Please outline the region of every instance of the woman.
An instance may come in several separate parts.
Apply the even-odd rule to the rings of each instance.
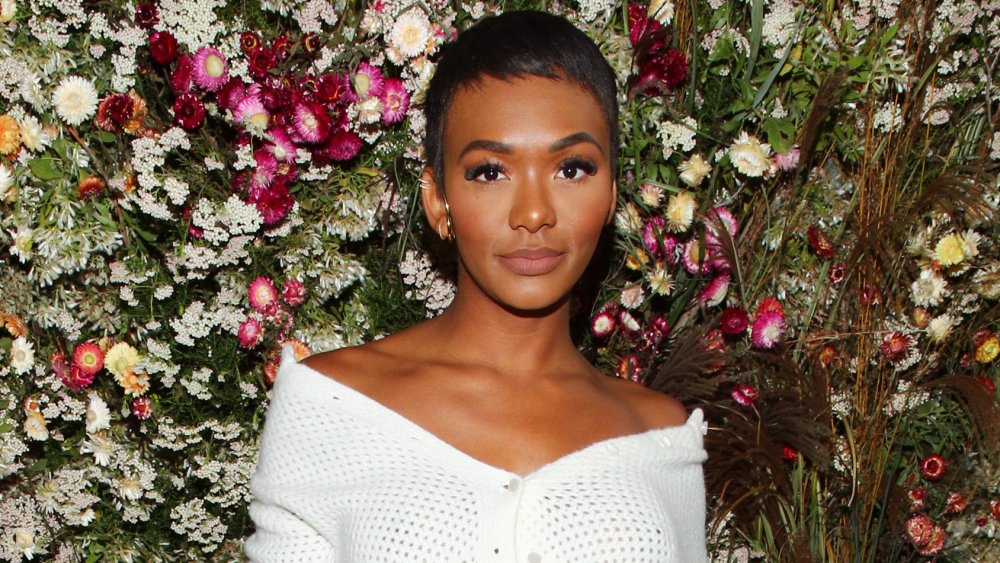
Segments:
[[[601,375],[574,347],[569,332],[569,294],[593,256],[602,229],[613,221],[616,196],[617,99],[613,72],[592,42],[564,19],[539,12],[516,12],[485,20],[466,31],[444,53],[426,96],[428,166],[421,179],[423,207],[431,228],[458,247],[458,285],[454,301],[441,316],[376,342],[313,356],[296,365],[287,350],[275,385],[263,436],[251,510],[257,529],[245,546],[252,560],[423,561],[700,561],[705,560],[703,459],[701,411],[689,415],[676,400],[633,383]]]

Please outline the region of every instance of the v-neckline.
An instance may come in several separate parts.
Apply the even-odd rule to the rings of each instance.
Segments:
[[[550,469],[602,447],[610,448],[628,442],[656,437],[688,428],[696,418],[695,412],[701,413],[699,409],[691,413],[684,424],[647,430],[639,432],[615,436],[595,441],[549,461],[523,474],[508,470],[475,457],[432,432],[410,418],[352,387],[307,365],[297,361],[290,355],[283,355],[279,372],[289,368],[299,367],[315,378],[322,379],[344,394],[349,395],[374,414],[383,414],[392,418],[402,427],[408,430],[413,437],[423,440],[429,446],[434,447],[462,462],[509,478],[513,477],[523,481],[530,479]]]

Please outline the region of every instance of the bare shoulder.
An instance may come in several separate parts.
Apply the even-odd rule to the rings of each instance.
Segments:
[[[620,397],[643,421],[649,429],[684,425],[688,421],[689,413],[685,406],[675,398],[662,392],[655,391],[636,383],[612,377],[613,387]]]
[[[399,376],[409,371],[414,361],[414,354],[409,351],[411,347],[409,343],[412,339],[405,336],[407,331],[364,344],[311,355],[300,362],[320,373],[365,393],[378,389],[387,377],[393,377],[395,382]]]

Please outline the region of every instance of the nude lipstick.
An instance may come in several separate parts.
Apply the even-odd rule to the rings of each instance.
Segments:
[[[507,269],[516,274],[526,276],[538,276],[551,273],[561,262],[566,254],[550,248],[540,247],[542,248],[529,248],[521,249],[499,256],[500,261]]]

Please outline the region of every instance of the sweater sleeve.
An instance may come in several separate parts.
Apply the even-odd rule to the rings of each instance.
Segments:
[[[249,511],[256,528],[255,533],[246,540],[245,551],[248,561],[255,562],[336,562],[336,552],[334,546],[310,526],[281,505],[256,499],[251,503]]]

